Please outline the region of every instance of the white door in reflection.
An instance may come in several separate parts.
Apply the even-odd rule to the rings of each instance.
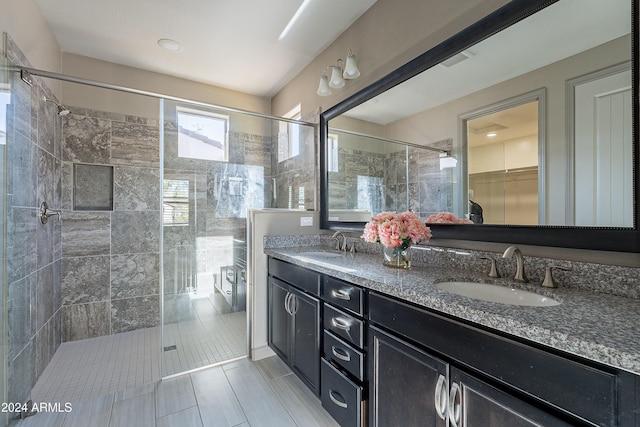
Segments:
[[[633,227],[633,178],[631,69],[575,85],[574,99],[575,123],[574,159],[575,169],[575,225],[596,226]]]

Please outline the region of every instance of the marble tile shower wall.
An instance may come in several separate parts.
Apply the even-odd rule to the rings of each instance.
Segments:
[[[272,199],[266,207],[313,210],[317,209],[315,196],[317,191],[316,168],[317,149],[315,130],[309,127],[304,127],[300,129],[301,135],[300,153],[298,155],[282,161],[278,157],[277,153],[279,149],[278,145],[287,142],[288,134],[276,134],[271,139],[271,151],[274,155],[270,155],[272,178],[267,180],[267,185],[272,186],[275,182],[276,188],[275,193],[267,192]],[[278,122],[274,122],[276,126]]]
[[[28,399],[31,389],[49,362],[61,342],[61,224],[54,217],[45,225],[41,224],[38,217],[40,203],[45,200],[52,209],[59,209],[61,200],[61,120],[53,103],[43,101],[43,97],[56,99],[41,78],[34,78],[32,87],[22,81],[19,73],[10,73],[11,102],[7,109],[7,258],[8,362],[8,402],[24,402]],[[7,42],[7,58],[16,65],[30,66],[29,61],[9,36]]]
[[[329,173],[329,194],[332,209],[368,209],[376,213],[383,210],[400,212],[412,208],[420,217],[425,218],[434,213],[442,211],[453,211],[453,198],[452,189],[453,169],[440,169],[440,160],[439,153],[414,147],[408,147],[408,152],[400,151],[388,154],[383,154],[350,149],[340,148],[338,156],[338,171]],[[451,139],[432,145],[437,148],[451,149]],[[409,163],[408,168],[409,172],[407,178],[407,157]],[[381,178],[381,182],[376,179]]]
[[[118,333],[158,325],[160,317],[159,290],[160,276],[160,207],[159,132],[157,120],[77,108],[72,108],[71,113],[64,118],[63,129],[62,168],[62,310],[63,342]],[[74,164],[113,166],[113,210],[74,210]],[[93,185],[105,185],[99,181]]]
[[[395,168],[391,169],[386,155],[377,153],[351,149],[340,148],[338,152],[338,172],[329,172],[329,195],[332,209],[368,209],[375,212],[388,209],[389,195],[385,201],[383,196],[390,194],[388,181],[393,182],[394,186],[392,187],[394,194],[396,189]],[[387,176],[391,172],[394,176],[392,181]],[[374,178],[380,178],[379,182]],[[395,197],[393,201],[395,205]]]
[[[413,147],[408,147],[409,168],[408,189],[409,193],[408,198],[409,208],[415,211],[421,218],[425,219],[432,214],[445,211],[453,212],[453,194],[454,168],[440,169],[440,153]],[[432,144],[431,147],[452,150],[452,139]],[[403,163],[407,161],[403,159]],[[396,209],[400,211],[404,209]]]

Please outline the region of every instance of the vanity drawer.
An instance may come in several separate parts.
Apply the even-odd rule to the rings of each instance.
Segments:
[[[323,319],[325,329],[344,339],[362,349],[364,345],[364,322],[347,313],[337,309],[328,304],[324,304]]]
[[[328,362],[322,358],[321,363],[321,374],[322,382],[321,399],[322,405],[341,426],[363,426],[363,416],[366,412],[365,403],[362,399],[363,395],[363,388],[353,382]]]
[[[328,360],[340,366],[353,375],[360,381],[364,381],[364,353],[325,330],[324,333],[324,357]]]
[[[268,267],[269,271],[269,275],[274,276],[316,296],[320,296],[320,274],[292,264],[273,258],[269,258],[269,263]]]
[[[362,316],[364,312],[364,290],[352,284],[340,280],[325,276],[322,294],[325,300],[336,306],[338,306]]]

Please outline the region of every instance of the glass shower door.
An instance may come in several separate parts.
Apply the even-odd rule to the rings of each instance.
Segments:
[[[0,56],[0,191],[0,222],[1,226],[0,237],[0,280],[2,284],[0,291],[0,331],[1,335],[0,346],[0,398],[2,402],[7,402],[7,354],[8,350],[7,307],[8,282],[6,269],[7,265],[7,160],[7,120],[11,94],[8,72],[9,63],[5,57]],[[5,412],[0,417],[0,427],[8,424],[8,416]]]
[[[221,108],[163,100],[161,147],[163,220],[162,231],[163,298],[162,315],[163,337],[162,376],[168,376],[249,355],[249,316],[251,304],[266,306],[266,301],[252,301],[247,282],[247,214],[249,209],[262,208],[315,209],[315,128],[306,124]]]

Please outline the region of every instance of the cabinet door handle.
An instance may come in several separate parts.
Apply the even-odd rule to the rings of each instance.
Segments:
[[[461,401],[460,388],[457,383],[453,383],[450,390],[449,399],[449,408],[448,408],[450,424],[454,427],[459,427],[461,418]]]
[[[334,390],[329,390],[329,396],[332,402],[338,406],[345,409],[349,407],[348,406],[343,397],[338,393],[333,391]],[[337,396],[338,398],[334,397]]]
[[[290,300],[293,295],[289,292],[288,291],[284,301],[284,307],[287,312],[289,315],[293,315],[293,314],[290,308]]]
[[[348,332],[350,331],[350,323],[349,321],[342,318],[337,317],[333,317],[331,321],[332,325],[337,328],[345,331]]]
[[[342,290],[332,290],[331,292],[331,296],[335,298],[347,301],[351,300],[350,294],[348,291]]]
[[[291,314],[294,315],[297,313],[298,309],[298,299],[295,294],[291,294],[290,302],[291,306]]]
[[[446,415],[448,399],[448,392],[446,389],[446,379],[444,375],[440,374],[438,378],[436,387],[435,392],[435,407],[437,415],[443,420],[446,420]]]
[[[332,352],[335,357],[341,360],[348,362],[350,362],[351,358],[349,353],[341,349],[337,348],[334,346],[332,346]]]

